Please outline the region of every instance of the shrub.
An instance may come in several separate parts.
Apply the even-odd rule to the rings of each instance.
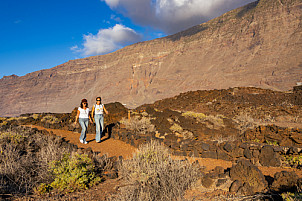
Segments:
[[[132,130],[136,133],[144,134],[152,132],[155,132],[155,128],[153,124],[151,122],[150,118],[146,117],[143,117],[135,116],[130,119],[123,118],[120,122],[125,125],[127,129],[131,129]]]
[[[113,200],[177,200],[182,198],[186,189],[190,187],[192,183],[196,181],[200,176],[201,172],[198,165],[191,164],[186,160],[172,160],[169,150],[155,141],[151,141],[151,142],[140,147],[138,151],[133,157],[132,159],[123,161],[119,169],[120,176],[125,180],[127,186],[120,188],[120,193],[110,198]]]
[[[187,117],[195,118],[198,122],[204,123],[209,122],[212,124],[212,127],[210,125],[206,124],[208,126],[206,127],[211,127],[211,128],[216,129],[216,128],[218,129],[225,126],[224,125],[223,118],[226,118],[222,115],[215,115],[217,116],[211,115],[206,115],[202,113],[197,113],[190,111],[188,111],[184,113],[183,112],[182,116]]]
[[[170,127],[170,129],[171,131],[176,132],[182,132],[183,130],[183,128],[179,125],[175,123]]]
[[[39,117],[40,115],[35,113],[34,115],[33,113],[31,117],[36,120],[40,118]]]
[[[30,193],[35,186],[42,182],[50,182],[51,176],[48,172],[48,163],[53,160],[57,160],[61,158],[64,152],[70,152],[70,150],[61,146],[59,138],[53,139],[52,137],[41,134],[32,129],[19,127],[15,126],[5,130],[0,130],[0,194],[19,194]]]
[[[302,166],[302,155],[295,155],[297,156],[291,155],[285,155],[284,158],[285,158],[285,162],[289,165],[294,168],[299,168],[299,170]]]
[[[232,142],[237,140],[238,139],[236,135],[230,135],[226,136],[218,135],[214,135],[212,138],[213,141],[217,141],[218,144],[220,144],[224,142]]]
[[[300,192],[301,193],[297,192],[295,193],[289,192],[285,192],[287,193],[282,193],[281,195],[283,200],[286,201],[298,201],[302,200],[302,193]]]
[[[41,122],[43,122],[51,124],[59,123],[61,121],[59,119],[52,115],[48,115],[44,116],[41,120]]]
[[[236,116],[233,120],[237,125],[238,126],[236,126],[238,130],[239,130],[241,134],[245,132],[248,129],[252,129],[260,125],[261,124],[252,117],[246,113],[241,113],[241,114]]]
[[[96,174],[95,167],[93,161],[85,154],[81,154],[83,155],[77,154],[71,155],[65,154],[61,160],[51,162],[50,169],[51,172],[54,176],[54,181],[49,185],[54,189],[60,192],[72,192],[77,190],[86,189],[90,186],[95,184],[101,180]]]

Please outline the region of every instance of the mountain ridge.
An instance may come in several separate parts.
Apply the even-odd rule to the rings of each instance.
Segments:
[[[89,103],[94,102],[95,97],[101,95],[105,103],[119,101],[131,108],[192,90],[219,89],[232,87],[249,86],[278,90],[290,90],[296,82],[302,81],[302,29],[301,17],[302,3],[296,0],[261,0],[249,4],[243,7],[235,9],[207,22],[170,36],[149,41],[142,42],[131,45],[112,53],[105,55],[88,57],[83,59],[72,60],[52,68],[31,73],[24,76],[0,79],[2,105],[0,107],[0,115],[11,116],[31,112],[68,112],[78,104],[82,98],[87,98]]]

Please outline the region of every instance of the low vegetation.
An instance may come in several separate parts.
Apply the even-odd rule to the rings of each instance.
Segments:
[[[48,115],[44,116],[41,120],[41,122],[43,122],[51,124],[59,123],[61,121],[59,119],[52,115]]]
[[[65,154],[62,159],[56,161],[52,161],[50,164],[49,171],[53,177],[53,181],[50,183],[43,183],[36,189],[36,193],[40,194],[44,194],[49,192],[53,190],[59,192],[72,192],[78,190],[84,190],[100,182],[101,178],[97,174],[96,168],[94,163],[92,159],[85,154],[80,155],[76,153],[71,154],[73,155]]]
[[[78,154],[76,148],[65,143],[62,138],[43,134],[33,129],[17,126],[12,126],[6,129],[0,128],[0,194],[11,194],[17,196],[35,193],[41,195],[51,192],[57,193],[60,192],[70,192],[87,188],[100,182],[102,173],[108,168],[113,168],[107,156],[99,157],[95,155],[88,156],[85,154]]]
[[[150,132],[155,132],[155,126],[151,123],[151,119],[148,117],[142,116],[144,117],[137,116],[133,116],[135,117],[131,117],[131,119],[128,119],[124,118],[119,122],[123,124],[124,124],[126,128],[132,130],[136,133],[143,134],[152,133]]]
[[[208,127],[212,129],[219,129],[225,126],[224,125],[223,119],[226,118],[222,115],[215,115],[217,116],[211,115],[207,115],[203,113],[198,113],[190,111],[189,111],[182,113],[182,116],[191,118],[195,118],[198,122],[205,123],[207,126]]]
[[[51,179],[48,173],[48,165],[50,161],[61,159],[63,153],[70,152],[70,149],[62,147],[59,139],[52,139],[51,137],[36,133],[32,130],[20,127],[16,127],[5,130],[1,130],[0,135],[0,173],[1,171],[0,180],[0,193],[4,193],[23,194],[30,193],[35,186],[41,182],[45,182]]]
[[[185,190],[189,188],[200,176],[201,171],[199,165],[190,163],[186,160],[173,160],[167,148],[154,141],[152,141],[145,145],[141,146],[132,159],[123,161],[119,169],[119,173],[126,183],[127,184],[119,189],[119,193],[111,198],[111,200],[182,200]]]
[[[286,156],[285,154],[284,158],[286,163],[292,167],[295,168],[301,169],[302,167],[302,155],[292,155]]]

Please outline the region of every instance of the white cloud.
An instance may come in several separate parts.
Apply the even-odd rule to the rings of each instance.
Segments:
[[[73,52],[82,52],[82,54],[86,56],[89,55],[100,55],[112,52],[125,46],[128,45],[141,41],[141,36],[132,29],[124,26],[120,24],[118,24],[114,26],[114,27],[106,29],[100,29],[96,35],[91,34],[85,35],[83,36],[84,40],[83,48],[81,49],[80,49],[76,46],[72,47]]]
[[[106,2],[110,7],[112,9],[119,12],[125,16],[130,18],[136,23],[140,25],[147,26],[151,26],[154,28],[160,29],[169,34],[177,32],[198,24],[200,24],[220,15],[230,10],[254,1],[256,0],[100,0]]]

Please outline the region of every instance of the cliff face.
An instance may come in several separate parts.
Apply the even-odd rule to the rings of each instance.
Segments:
[[[10,116],[34,112],[70,112],[74,107],[78,106],[82,98],[87,98],[90,104],[94,103],[95,97],[102,96],[104,102],[111,102],[118,101],[132,108],[145,103],[150,103],[160,99],[173,96],[185,91],[201,89],[217,89],[241,86],[252,86],[277,90],[289,90],[298,82],[302,82],[302,2],[298,0],[261,0],[240,8],[236,9],[210,21],[187,30],[167,37],[132,45],[110,54],[73,60],[50,69],[33,72],[21,77],[15,76],[8,76],[0,79],[0,116]]]

